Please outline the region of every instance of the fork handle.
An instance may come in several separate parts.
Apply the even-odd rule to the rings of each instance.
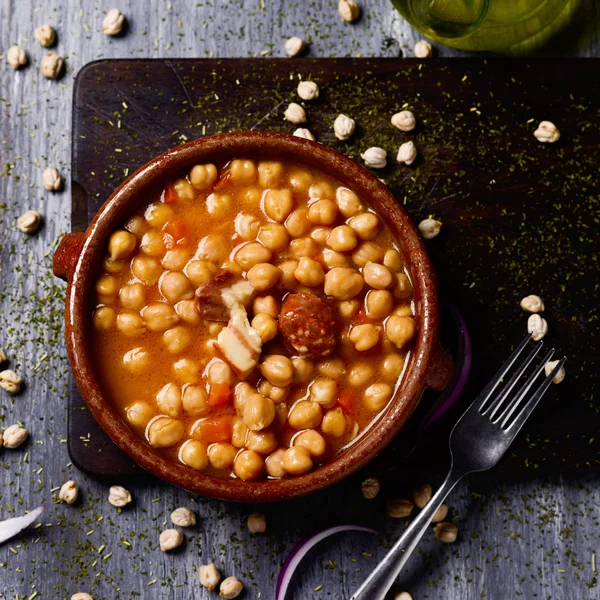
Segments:
[[[452,466],[445,480],[426,506],[421,511],[388,553],[355,593],[351,596],[351,600],[383,600],[410,556],[418,544],[431,522],[433,517],[449,493],[463,477],[465,473],[457,473]]]

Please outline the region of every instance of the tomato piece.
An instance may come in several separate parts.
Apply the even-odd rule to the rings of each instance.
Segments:
[[[208,400],[208,404],[214,407],[227,405],[231,403],[233,395],[231,386],[227,383],[211,384]]]
[[[223,442],[228,442],[231,440],[232,432],[232,415],[220,415],[222,416],[210,417],[205,419],[198,424],[198,430],[200,439],[207,444]]]
[[[165,239],[165,243],[168,249],[174,246],[185,247],[188,243],[189,226],[184,220],[171,220],[164,226],[163,230],[171,239]]]
[[[346,413],[352,412],[355,407],[356,402],[356,398],[354,392],[350,389],[347,388],[342,391],[337,398],[337,402],[342,408]]]
[[[169,184],[163,192],[163,199],[166,204],[172,204],[176,202],[178,198],[176,191],[173,185]]]

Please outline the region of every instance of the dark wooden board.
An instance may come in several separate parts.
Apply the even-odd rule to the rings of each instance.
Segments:
[[[251,59],[191,60],[115,60],[92,63],[79,72],[74,91],[72,176],[73,230],[82,230],[119,181],[152,157],[186,140],[225,131],[251,129],[292,133],[294,127],[282,119],[287,102],[298,100],[294,89],[300,77],[314,79],[322,87],[318,102],[306,103],[310,128],[319,140],[357,159],[368,146],[377,145],[389,150],[388,167],[379,173],[416,221],[433,214],[444,222],[442,234],[427,244],[438,273],[444,297],[463,310],[473,333],[476,354],[471,390],[479,389],[526,331],[526,316],[518,307],[521,296],[537,292],[545,299],[550,343],[569,356],[567,378],[561,386],[554,387],[500,468],[510,477],[537,471],[572,473],[594,468],[598,462],[598,384],[594,375],[598,358],[597,259],[600,184],[598,180],[600,84],[597,79],[599,60],[535,60],[524,62],[473,59],[420,61],[389,59],[255,60]],[[97,428],[72,385],[70,399],[69,450],[75,464],[94,474],[134,473],[136,469]],[[389,125],[389,116],[406,105],[414,111],[420,123],[414,133],[401,133]],[[541,119],[553,120],[563,132],[559,143],[540,145],[531,134]],[[331,125],[340,111],[356,119],[357,131],[347,143],[335,140]],[[393,160],[399,144],[412,138],[421,155],[413,167],[399,167]],[[376,461],[375,470],[395,470],[403,439]],[[427,439],[430,458],[443,453],[446,446]],[[444,440],[444,427],[434,438]]]

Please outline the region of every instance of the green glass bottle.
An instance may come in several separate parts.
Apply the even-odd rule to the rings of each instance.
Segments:
[[[561,29],[570,23],[581,0],[392,0],[395,7],[412,25],[428,37],[442,44],[465,50],[485,50],[511,54],[524,54],[534,50],[542,45]]]

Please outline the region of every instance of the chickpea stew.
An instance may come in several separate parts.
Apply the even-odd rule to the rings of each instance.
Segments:
[[[401,379],[407,355],[416,332],[411,285],[402,256],[386,225],[352,190],[312,167],[280,161],[237,159],[223,165],[197,164],[183,177],[169,183],[152,202],[111,235],[101,273],[96,282],[96,306],[93,314],[94,350],[104,388],[127,423],[157,451],[193,469],[225,477],[253,480],[302,475],[321,465],[367,430],[389,403]]]

